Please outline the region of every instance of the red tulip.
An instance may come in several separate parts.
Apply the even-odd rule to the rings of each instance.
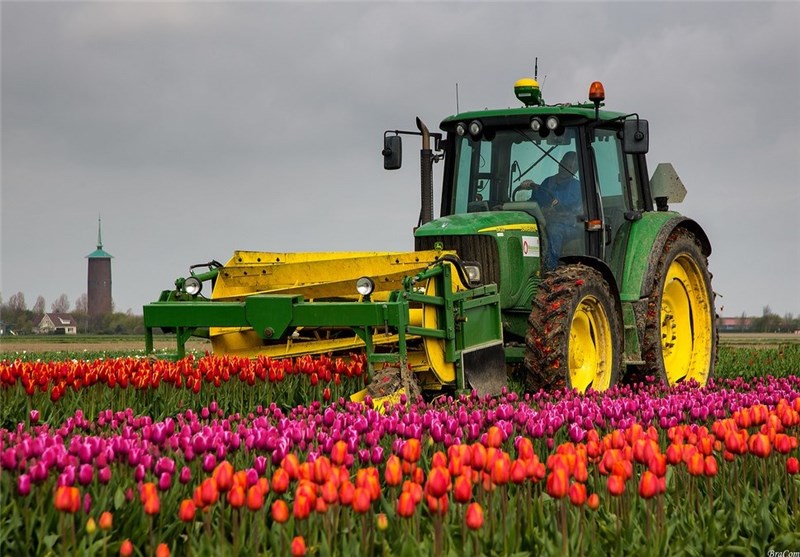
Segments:
[[[621,476],[613,474],[608,477],[607,483],[607,487],[609,492],[612,496],[620,496],[624,493],[625,489],[625,479]]]
[[[425,489],[426,493],[432,497],[437,498],[443,497],[448,491],[451,484],[451,480],[449,472],[445,467],[435,467],[430,472]]]
[[[292,539],[291,545],[291,555],[294,557],[302,557],[306,555],[306,546],[304,538],[301,536],[297,536]]]
[[[788,458],[786,463],[787,473],[791,475],[797,475],[800,471],[800,461],[795,457]]]
[[[581,483],[576,482],[571,484],[568,493],[570,501],[573,505],[578,506],[582,506],[587,500],[587,495],[586,486]]]
[[[638,492],[640,497],[647,499],[655,497],[659,492],[659,485],[658,478],[654,473],[649,470],[647,470],[642,473],[639,484]]]
[[[457,502],[462,503],[468,503],[472,498],[472,483],[467,475],[462,475],[457,477],[454,483],[454,497]]]
[[[132,554],[133,556],[134,548],[132,543],[128,538],[121,543],[120,549],[120,557],[130,557]]]
[[[704,474],[709,477],[716,476],[718,472],[718,465],[717,461],[715,457],[711,455],[705,457],[704,462]]]
[[[483,526],[484,520],[484,512],[480,504],[476,502],[472,502],[467,508],[465,518],[468,529],[477,530]]]

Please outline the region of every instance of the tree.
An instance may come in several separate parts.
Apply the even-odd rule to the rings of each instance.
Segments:
[[[88,313],[88,297],[86,293],[82,293],[76,300],[75,303],[75,307],[74,311],[78,313]]]
[[[27,310],[24,293],[18,292],[10,297],[7,305],[9,310],[12,312],[22,312]]]
[[[44,297],[40,295],[38,296],[34,305],[32,309],[34,316],[41,318],[45,312],[46,303]]]
[[[65,313],[69,312],[70,304],[67,295],[62,293],[51,306],[52,313]]]

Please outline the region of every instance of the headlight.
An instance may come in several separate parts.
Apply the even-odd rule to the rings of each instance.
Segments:
[[[551,116],[547,118],[546,124],[548,129],[552,131],[552,130],[556,130],[559,126],[560,123],[557,117],[553,116]]]
[[[530,127],[532,131],[537,132],[541,130],[544,125],[543,121],[539,117],[535,117],[531,119],[530,123]]]
[[[480,135],[482,130],[482,126],[481,122],[477,120],[473,120],[469,125],[469,134],[476,138]]]
[[[456,133],[460,136],[464,136],[467,132],[467,127],[465,123],[463,122],[459,122],[456,126]]]
[[[185,279],[184,284],[184,289],[187,294],[194,296],[200,293],[202,289],[202,282],[195,277],[192,276]]]
[[[356,288],[359,294],[363,296],[369,296],[374,291],[375,285],[374,281],[367,276],[359,278],[356,282]]]
[[[470,285],[477,285],[481,283],[481,270],[480,265],[472,263],[464,263],[464,269],[468,279],[469,279]]]

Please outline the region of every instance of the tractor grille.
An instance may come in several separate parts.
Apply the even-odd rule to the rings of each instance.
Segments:
[[[444,250],[454,250],[463,261],[475,261],[481,265],[483,283],[488,284],[492,283],[500,285],[500,273],[497,243],[493,236],[481,235],[457,236],[443,235],[445,236],[428,236],[415,238],[415,249],[418,251],[434,249],[435,242],[441,242]]]

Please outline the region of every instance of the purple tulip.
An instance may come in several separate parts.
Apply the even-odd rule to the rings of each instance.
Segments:
[[[31,488],[31,477],[27,474],[21,474],[17,479],[17,490],[18,494],[24,497],[30,494]]]

